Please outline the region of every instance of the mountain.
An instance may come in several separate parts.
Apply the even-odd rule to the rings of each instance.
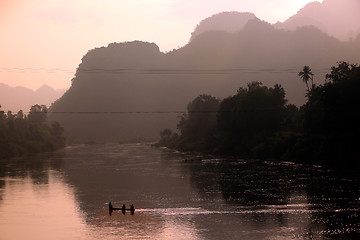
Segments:
[[[360,33],[360,0],[323,0],[323,2],[313,2],[308,4],[303,8],[298,11],[298,13],[283,22],[279,22],[274,25],[276,28],[293,30],[299,27],[311,25],[336,38],[343,41],[347,41],[351,39],[355,39]]]
[[[255,18],[248,21],[240,30],[235,32],[221,31],[206,31],[193,38],[185,47],[163,54],[154,43],[136,42],[112,43],[107,46],[90,50],[83,58],[77,70],[70,89],[52,105],[50,119],[59,121],[65,129],[65,134],[71,138],[102,140],[123,140],[159,137],[159,131],[165,128],[175,129],[181,111],[185,111],[188,103],[200,94],[209,94],[221,98],[235,94],[238,88],[252,81],[262,81],[265,85],[272,86],[277,83],[281,84],[285,90],[290,103],[300,105],[305,102],[305,86],[297,75],[304,65],[310,65],[315,75],[315,81],[322,82],[326,73],[337,61],[360,62],[360,46],[358,41],[344,43],[313,27],[305,27],[290,31],[282,30]]]
[[[191,33],[191,37],[190,41],[191,41],[198,36],[203,33],[209,31],[219,31],[236,32],[242,30],[249,20],[258,19],[253,13],[243,12],[242,13],[238,12],[224,12],[213,15],[201,21],[196,27],[193,33]]]
[[[45,105],[49,107],[52,102],[61,97],[64,92],[63,90],[55,90],[49,86],[45,85],[34,91],[30,89],[23,87],[11,87],[7,85],[0,83],[0,103],[2,111],[6,111],[11,110],[14,114],[20,110],[22,110],[27,113],[30,109],[30,107],[36,104],[41,104]]]

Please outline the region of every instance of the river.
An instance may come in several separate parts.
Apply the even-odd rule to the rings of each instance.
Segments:
[[[164,149],[153,148],[146,144],[101,144],[70,146],[56,153],[17,159],[0,161],[0,240],[25,239],[183,239],[189,240],[212,239],[267,239],[271,240],[294,239],[360,239],[360,182],[358,173],[344,172],[340,173],[317,166],[302,165],[289,162],[246,160],[231,158],[207,158],[175,152]],[[136,209],[134,215],[115,210],[109,215],[108,204],[111,200],[113,207],[134,204]]]

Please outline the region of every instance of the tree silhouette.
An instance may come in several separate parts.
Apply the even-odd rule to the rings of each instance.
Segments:
[[[310,79],[312,83],[311,88],[312,88],[314,84],[313,83],[313,77],[314,73],[313,75],[311,68],[308,66],[304,66],[302,71],[298,74],[302,80],[306,83],[307,89],[309,91],[310,91],[309,84],[308,86],[308,82]]]
[[[180,120],[177,126],[180,131],[181,135],[181,139],[184,143],[183,148],[187,150],[201,150],[206,151],[212,148],[214,141],[216,132],[217,124],[217,112],[220,104],[220,100],[212,96],[204,94],[197,97],[192,101],[188,104],[187,109],[188,113],[181,116]]]
[[[47,112],[48,110],[46,106],[44,105],[40,105],[36,104],[31,107],[30,110],[28,117],[30,121],[40,123],[44,123],[47,117]]]
[[[1,110],[1,104],[0,107],[0,159],[10,158],[23,156],[27,154],[35,154],[37,153],[54,151],[65,146],[65,139],[62,135],[64,129],[56,122],[49,126],[48,122],[46,120],[47,107],[44,105],[38,105],[38,104],[31,107],[29,115],[26,117],[21,109],[16,115],[9,111],[5,114],[5,112]]]

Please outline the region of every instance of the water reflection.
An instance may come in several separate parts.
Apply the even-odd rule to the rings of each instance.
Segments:
[[[360,183],[358,175],[349,173],[339,174],[333,171],[329,171],[316,166],[305,166],[293,163],[273,162],[266,162],[254,160],[224,159],[205,159],[193,158],[190,162],[186,160],[184,165],[190,169],[192,182],[203,198],[209,202],[213,199],[217,199],[220,192],[224,203],[207,204],[207,208],[211,209],[222,208],[230,208],[243,213],[239,218],[229,221],[240,226],[244,230],[236,232],[236,236],[241,236],[246,239],[335,239],[339,237],[345,237],[345,239],[358,239],[360,230],[360,219],[359,215],[360,207]],[[221,220],[210,229],[216,229],[207,236],[212,237],[220,232],[219,236],[235,237],[235,234],[231,235],[231,227],[227,226],[226,220]],[[200,224],[199,228],[206,228]],[[207,227],[211,221],[206,222]]]
[[[0,202],[0,230],[2,239],[67,239],[80,238],[85,225],[83,221],[74,197],[73,190],[63,183],[57,172],[49,171],[47,174],[47,180],[40,183],[32,178],[30,174],[21,178],[14,178],[13,176],[3,177],[2,180],[5,184],[2,188],[2,199]],[[67,231],[67,229],[76,229],[76,231]],[[43,175],[41,174],[43,180]]]
[[[314,166],[304,166],[291,163],[252,161],[237,159],[216,159],[170,152],[152,148],[144,144],[108,144],[89,146],[83,145],[68,147],[63,152],[36,158],[0,162],[0,226],[1,238],[8,239],[185,239],[189,240],[214,239],[360,239],[359,231],[360,184],[358,175],[340,174]],[[109,217],[108,204],[110,200],[115,208],[134,203],[136,210],[134,215],[115,210]]]
[[[48,174],[48,170],[55,170],[62,171],[62,159],[64,155],[64,152],[60,151],[53,154],[45,154],[37,156],[30,156],[26,158],[21,158],[6,160],[0,160],[0,177],[8,176],[14,178],[24,178],[28,177],[35,184],[47,184],[49,178]]]

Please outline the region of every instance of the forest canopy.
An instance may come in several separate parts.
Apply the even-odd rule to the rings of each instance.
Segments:
[[[54,151],[64,146],[65,144],[65,139],[63,136],[63,129],[57,121],[50,124],[46,122],[48,108],[44,105],[35,105],[32,106],[28,115],[26,116],[21,109],[17,114],[13,114],[10,110],[6,114],[4,111],[0,111],[0,158],[8,158],[22,156],[26,154],[30,154]]]
[[[184,151],[193,151],[205,153],[232,155],[250,158],[273,158],[308,163],[347,167],[360,167],[359,137],[360,131],[360,117],[358,113],[360,98],[360,65],[339,62],[337,66],[332,67],[323,84],[317,85],[312,84],[307,90],[307,102],[299,108],[287,102],[284,89],[279,85],[270,88],[263,85],[259,82],[250,82],[246,88],[240,88],[235,95],[220,100],[208,95],[201,95],[190,102],[187,108],[188,112],[182,116],[178,124],[179,134],[167,129],[163,130],[160,135],[160,145]],[[313,77],[310,67],[306,66],[304,68],[309,76]],[[300,72],[299,76],[303,79],[304,72]]]

